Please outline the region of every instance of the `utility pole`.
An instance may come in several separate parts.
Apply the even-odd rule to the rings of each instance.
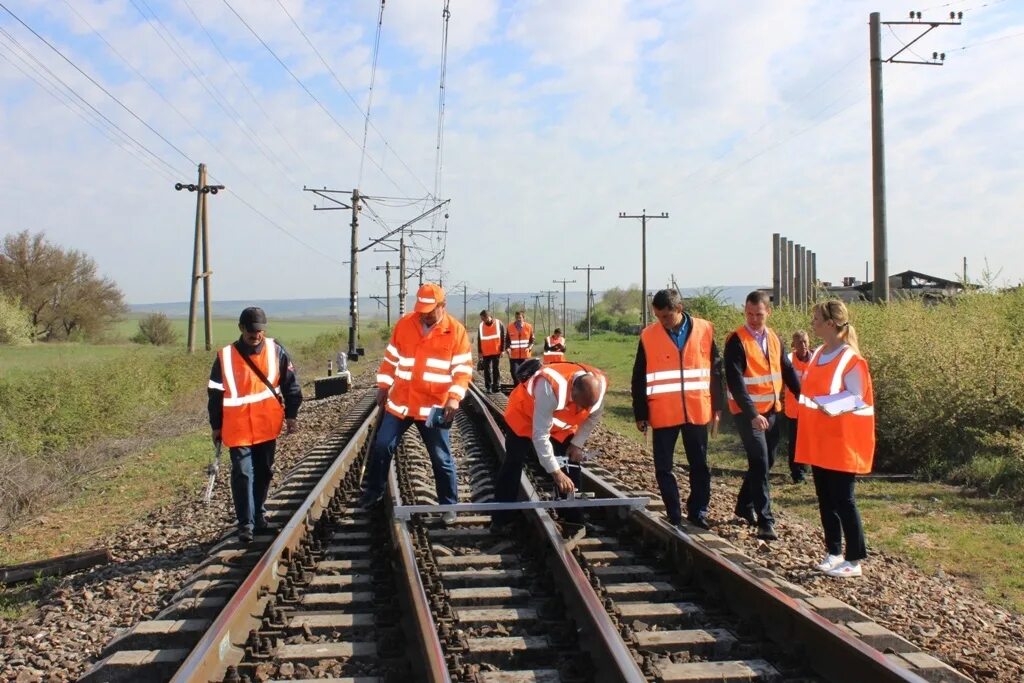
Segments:
[[[203,280],[205,348],[208,351],[212,350],[211,271],[209,260],[209,236],[206,198],[208,194],[215,194],[220,190],[224,189],[224,185],[207,185],[207,172],[205,164],[200,163],[198,167],[198,184],[175,183],[174,187],[177,192],[183,189],[197,193],[193,259],[187,340],[187,351],[192,354],[195,350],[196,302],[198,297],[199,281]],[[200,258],[202,270],[200,272]]]
[[[667,219],[669,215],[666,211],[658,215],[648,215],[645,208],[640,215],[628,215],[623,212],[619,212],[619,218],[637,218],[641,219],[642,225],[642,292],[641,301],[642,327],[646,327],[648,323],[647,286],[646,242],[646,223],[648,219],[663,218]]]
[[[463,295],[463,324],[468,326],[468,283],[464,282],[456,285],[451,289],[453,294],[458,292],[460,287]]]
[[[558,293],[557,290],[544,290],[542,293],[547,297],[547,304],[546,327],[547,335],[551,335],[552,325],[551,317],[552,309],[552,297]]]
[[[945,53],[932,52],[932,60],[896,60],[897,56],[907,50],[915,43],[940,25],[961,25],[963,12],[949,12],[949,21],[922,21],[922,13],[911,11],[909,21],[895,21],[881,22],[879,12],[869,14],[870,80],[872,131],[872,162],[874,271],[873,299],[876,303],[887,302],[890,296],[888,276],[887,231],[882,76],[882,63],[941,66],[945,58]],[[902,25],[926,27],[924,31],[884,61],[881,56],[881,25],[891,26]]]
[[[347,194],[348,191],[323,188],[319,189],[303,187],[304,191],[312,192],[334,204],[336,206],[319,207],[314,205],[314,211],[329,210],[351,210],[350,275],[350,322],[348,342],[348,360],[359,360],[358,340],[359,317],[358,312],[358,255],[360,250],[358,246],[358,216],[360,209],[360,194],[358,188],[352,190],[350,203],[345,203],[333,195]]]
[[[576,283],[576,279],[570,280],[561,280],[553,279],[552,283],[561,283],[563,286],[562,295],[562,313],[561,318],[562,322],[563,334],[567,334],[566,305],[566,285],[569,283]]]
[[[539,307],[539,300],[545,296],[542,294],[538,294],[536,295],[532,295],[534,300],[533,320],[535,325],[539,325],[538,311]]]
[[[586,266],[573,266],[573,270],[585,270],[587,273],[587,285],[586,289],[587,305],[587,340],[591,340],[591,272],[595,270],[603,270],[605,269],[604,265],[595,267],[589,264]]]
[[[386,286],[386,293],[387,303],[386,307],[387,315],[387,326],[391,328],[391,271],[398,268],[398,266],[392,266],[388,260],[384,266],[376,266],[375,270],[385,270]]]

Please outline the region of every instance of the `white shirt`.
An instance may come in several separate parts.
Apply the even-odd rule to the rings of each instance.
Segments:
[[[534,385],[534,410],[533,419],[532,442],[541,465],[549,475],[560,468],[555,456],[553,447],[550,440],[550,434],[553,423],[553,414],[557,407],[557,397],[551,385],[547,381],[537,380]],[[603,403],[596,411],[591,412],[572,438],[570,443],[581,449],[597,424],[603,411]]]

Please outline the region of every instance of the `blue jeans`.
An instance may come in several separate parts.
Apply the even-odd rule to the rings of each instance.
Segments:
[[[230,481],[238,528],[252,531],[257,520],[262,521],[265,512],[264,505],[268,493],[273,471],[276,440],[248,446],[234,447],[229,448],[232,467]]]
[[[681,520],[680,499],[677,482],[673,472],[674,449],[678,436],[682,434],[684,448],[689,468],[689,485],[690,491],[687,501],[687,516],[694,518],[707,515],[711,492],[711,475],[707,460],[708,431],[706,425],[683,424],[678,426],[653,429],[653,453],[656,478],[669,521],[677,525]]]
[[[431,459],[435,482],[438,504],[454,504],[458,502],[456,466],[450,448],[448,428],[426,427],[425,422],[408,418],[402,419],[390,413],[385,413],[376,434],[369,457],[369,462],[364,474],[363,485],[365,490],[364,497],[372,499],[379,498],[385,492],[387,476],[397,447],[405,431],[414,423],[419,431]]]
[[[506,455],[500,467],[495,488],[494,502],[515,502],[518,497],[519,486],[526,458],[531,456],[536,460],[536,452],[531,438],[524,437],[508,432],[505,441]],[[579,524],[584,523],[584,515],[581,509],[563,508],[558,511],[559,518],[567,522]],[[561,470],[571,479],[579,491],[582,481],[581,466],[571,463]],[[506,524],[514,520],[516,512],[510,511],[494,511],[492,515],[492,522],[501,525]],[[569,445],[569,438],[564,442],[549,439],[556,456],[565,456]],[[556,493],[554,497],[561,499],[566,497]]]

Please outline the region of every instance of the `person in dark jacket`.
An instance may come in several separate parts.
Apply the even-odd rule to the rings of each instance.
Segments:
[[[773,465],[780,434],[783,384],[799,399],[800,381],[790,361],[784,344],[776,333],[766,325],[771,310],[769,296],[758,289],[746,297],[744,312],[746,323],[727,337],[724,350],[724,365],[728,395],[728,405],[747,455],[748,467],[737,501],[735,515],[757,527],[757,538],[772,540],[777,538],[771,506],[769,483],[769,473]]]
[[[708,517],[711,489],[711,476],[707,461],[708,430],[716,430],[724,403],[721,360],[715,343],[713,326],[709,322],[684,312],[683,299],[675,289],[664,289],[653,295],[652,308],[656,321],[643,330],[634,362],[631,385],[633,412],[637,427],[642,433],[653,427],[653,454],[656,478],[669,522],[680,525],[682,515],[677,481],[673,473],[674,450],[677,439],[681,434],[689,468],[689,495],[687,501],[687,520],[701,528],[710,529]]]
[[[232,467],[230,481],[240,541],[251,542],[254,532],[267,529],[264,505],[270,486],[277,438],[286,424],[289,435],[297,430],[297,416],[302,400],[301,388],[293,365],[284,347],[265,335],[267,319],[263,309],[250,307],[242,311],[239,321],[240,339],[219,351],[213,363],[208,384],[208,412],[213,441],[229,448]]]

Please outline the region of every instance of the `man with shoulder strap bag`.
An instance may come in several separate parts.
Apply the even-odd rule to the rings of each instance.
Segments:
[[[254,532],[267,529],[264,506],[272,477],[276,440],[285,424],[289,435],[298,430],[297,414],[302,401],[301,388],[293,365],[285,349],[273,339],[265,336],[267,321],[264,311],[256,306],[242,310],[239,321],[240,339],[219,351],[212,367],[208,387],[208,410],[213,442],[228,446],[232,465],[231,486],[240,540],[247,543],[253,539]]]

